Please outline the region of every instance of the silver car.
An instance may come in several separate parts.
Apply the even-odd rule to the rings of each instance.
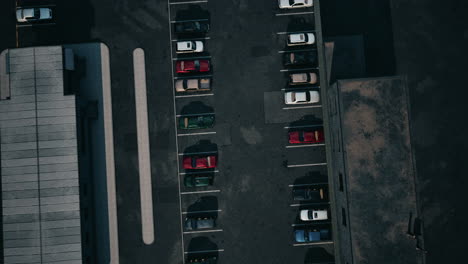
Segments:
[[[289,84],[292,85],[312,84],[318,83],[317,82],[317,74],[313,72],[309,72],[305,73],[293,73],[289,75]]]
[[[52,10],[49,8],[21,8],[17,9],[16,14],[17,22],[23,23],[26,22],[34,22],[39,21],[48,20],[52,19]]]
[[[291,91],[289,92],[285,92],[285,104],[308,104],[317,103],[320,101],[320,97],[318,92],[316,91]]]

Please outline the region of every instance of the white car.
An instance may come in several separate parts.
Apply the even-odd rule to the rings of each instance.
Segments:
[[[188,53],[203,52],[204,48],[203,42],[201,41],[178,41],[176,47],[177,45],[176,53]]]
[[[52,10],[49,8],[21,8],[17,9],[16,14],[17,22],[23,23],[24,22],[33,22],[52,19]]]
[[[312,72],[308,72],[306,73],[293,73],[289,75],[289,84],[292,85],[315,84],[317,81],[318,77],[316,73]]]
[[[320,97],[318,91],[292,91],[288,92],[285,92],[285,104],[308,104],[317,103],[320,101]]]
[[[328,218],[328,214],[327,210],[315,210],[307,209],[305,210],[301,210],[300,213],[300,219],[303,221],[312,221],[327,220]]]
[[[296,8],[312,7],[313,5],[313,0],[278,0],[279,2],[279,8],[283,9]]]
[[[289,34],[288,37],[287,44],[288,46],[307,45],[311,45],[315,43],[315,37],[313,33],[296,33],[292,34]]]

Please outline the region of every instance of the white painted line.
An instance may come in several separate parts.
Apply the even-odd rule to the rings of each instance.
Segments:
[[[216,151],[209,151],[205,152],[198,152],[184,153],[180,153],[177,155],[182,156],[189,156],[193,155],[208,154],[215,154],[219,152]]]
[[[138,155],[139,174],[141,216],[142,226],[142,234],[143,242],[147,245],[154,243],[154,229],[153,208],[152,191],[151,170],[150,151],[149,134],[148,119],[147,98],[146,77],[144,51],[140,48],[138,48],[133,51],[134,79],[135,91],[136,120]]]
[[[57,23],[43,23],[41,24],[17,24],[16,27],[18,28],[25,27],[29,27],[46,26],[54,25]]]
[[[200,38],[195,38],[179,39],[173,39],[172,42],[183,41],[198,40],[209,40],[212,38],[210,37],[204,37]]]
[[[194,1],[178,2],[171,2],[168,4],[172,5],[187,4],[203,3],[207,3],[209,1],[205,0],[200,0],[198,1]]]
[[[222,191],[220,190],[208,190],[204,191],[200,191],[186,192],[181,192],[181,195],[195,194],[208,193],[218,193]]]
[[[194,211],[186,212],[182,212],[182,214],[187,215],[185,214],[190,214],[205,213],[210,213],[219,212],[223,211],[220,209],[216,209],[218,210],[210,210]]]
[[[304,33],[315,32],[315,30],[306,30],[302,31],[294,31],[278,32],[275,34],[282,35],[291,34],[300,33]]]
[[[218,232],[222,232],[224,230],[220,229],[216,229],[212,230],[208,230],[192,231],[188,231],[182,233],[184,234],[191,234],[206,233]]]
[[[288,168],[301,167],[306,167],[321,166],[327,165],[327,163],[317,163],[313,164],[301,164],[291,165],[287,165]]]
[[[325,146],[325,144],[308,144],[304,145],[289,145],[285,147],[287,148],[295,148],[310,147]]]
[[[119,264],[119,240],[117,211],[116,192],[115,170],[114,147],[113,129],[111,85],[110,65],[109,56],[109,48],[104,44],[100,44],[102,81],[103,97],[103,112],[105,144],[106,166],[107,190],[108,207],[109,237],[110,258],[109,263]]]
[[[211,56],[202,56],[198,57],[190,57],[176,58],[172,58],[173,61],[184,60],[189,60],[204,59],[211,59]]]
[[[34,5],[35,8],[43,8],[50,7],[54,7],[57,5],[53,4],[48,4],[44,5]],[[31,6],[16,6],[16,9],[28,8]],[[17,0],[16,2],[18,2]]]
[[[311,125],[295,126],[285,126],[284,129],[298,128],[302,128],[317,127],[322,127],[323,125],[324,124],[319,124],[317,125]]]
[[[198,133],[194,133],[178,134],[177,136],[181,137],[182,136],[192,136],[203,135],[216,134],[216,132],[202,132]]]
[[[180,115],[176,115],[176,117],[181,117],[196,116],[210,115],[214,115],[216,113],[202,113],[198,114],[192,114]]]
[[[215,95],[212,93],[208,93],[210,94],[199,94],[187,95],[183,95],[175,96],[175,98],[183,98],[196,97],[200,97],[211,96]]]
[[[310,184],[292,184],[287,186],[291,187],[295,187],[306,186],[311,186],[322,185],[326,185],[329,183],[314,183]]]
[[[277,16],[283,16],[298,15],[313,14],[314,12],[312,11],[308,11],[310,12],[304,12],[288,13],[280,13],[274,14]]]
[[[174,20],[170,21],[171,24],[181,22],[185,22],[200,21],[208,21],[208,19],[194,19],[192,20]]]
[[[327,241],[325,242],[319,242],[307,243],[293,244],[293,246],[311,246],[318,245],[333,244],[333,241]]]
[[[318,49],[304,49],[302,50],[281,50],[277,52],[280,53],[285,53],[300,52],[315,51]]]
[[[280,89],[283,91],[287,91],[285,90],[290,91],[298,90],[311,89],[318,89],[316,90],[320,89],[320,86],[302,86],[298,87],[289,87]]]
[[[316,70],[319,68],[315,67],[311,67],[309,68],[302,68],[286,69],[281,69],[280,72],[288,72],[303,71],[312,70]]]
[[[213,171],[209,171],[193,172],[184,172],[178,174],[180,175],[187,175],[196,174],[211,173],[219,173],[219,170],[215,170]]]
[[[311,106],[307,106],[291,107],[284,107],[283,110],[289,110],[300,109],[315,108],[320,108],[323,106],[321,105],[313,105]]]
[[[291,207],[297,207],[306,206],[321,205],[327,205],[330,203],[328,202],[315,202],[317,203],[312,203],[296,204],[290,204]]]
[[[192,254],[205,253],[220,252],[224,252],[224,249],[217,249],[215,250],[209,250],[193,251],[187,251],[183,253],[185,254]]]

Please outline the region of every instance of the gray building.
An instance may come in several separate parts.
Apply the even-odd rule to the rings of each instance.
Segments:
[[[421,235],[415,239],[407,234],[418,234],[421,229],[413,230],[413,221],[418,215],[414,165],[410,136],[410,126],[406,80],[401,77],[381,77],[383,78],[339,80],[327,89],[328,105],[329,139],[331,151],[331,164],[330,168],[334,206],[336,247],[337,263],[348,264],[374,263],[385,264],[411,264],[422,263],[424,257],[421,251],[416,250],[417,245],[422,248],[423,243]]]

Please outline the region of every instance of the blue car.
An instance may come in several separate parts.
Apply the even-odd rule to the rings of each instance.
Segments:
[[[330,239],[330,233],[328,229],[315,230],[303,229],[297,229],[299,230],[295,230],[295,241],[298,242],[302,243],[309,242],[316,242]]]

